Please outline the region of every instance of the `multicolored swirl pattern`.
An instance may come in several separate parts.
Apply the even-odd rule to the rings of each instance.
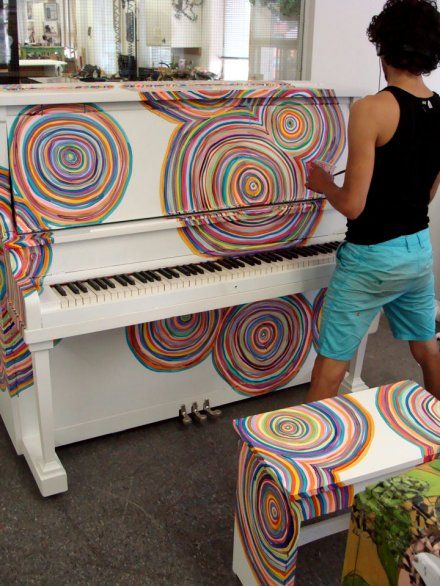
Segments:
[[[279,482],[275,470],[269,466],[245,444],[242,444],[239,459],[238,474],[236,520],[240,538],[258,583],[268,585],[294,585],[297,560],[297,546],[302,517],[300,509],[288,496]]]
[[[180,220],[182,226],[179,230],[180,236],[194,253],[203,256],[221,256],[236,255],[238,251],[243,252],[250,252],[277,249],[300,244],[311,234],[311,229],[316,226],[324,210],[325,202],[316,200],[296,204],[282,205],[272,208],[268,206],[244,209],[231,212],[214,212],[200,216],[186,216]]]
[[[301,405],[234,421],[235,428],[242,440],[250,445],[269,463],[277,469],[279,477],[290,494],[295,497],[312,496],[323,490],[339,488],[339,472],[352,465],[362,458],[371,441],[374,425],[371,415],[357,403],[353,396],[334,398],[306,405]]]
[[[105,220],[120,204],[130,179],[132,166],[132,151],[126,135],[117,122],[96,105],[55,105],[45,106],[43,114],[40,107],[25,108],[16,118],[10,132],[10,164],[18,228],[24,232],[34,231],[51,228],[99,223]]]
[[[209,311],[127,327],[126,332],[127,343],[132,353],[143,366],[159,372],[174,372],[193,367],[201,362],[211,354],[215,369],[231,388],[240,393],[251,396],[279,389],[291,382],[300,371],[312,347],[312,309],[304,295],[295,295],[273,300],[257,302],[222,310]]]
[[[141,364],[149,369],[161,372],[168,371],[181,371],[195,366],[203,361],[211,352],[217,327],[221,322],[222,310],[214,310],[205,312],[177,317],[128,327],[126,331],[127,342],[134,355]]]
[[[345,148],[345,127],[341,110],[332,91],[290,88],[279,86],[278,90],[273,88],[240,90],[197,91],[179,92],[179,99],[173,99],[174,91],[139,92],[147,108],[178,125],[170,141],[163,169],[162,192],[164,213],[174,215],[227,210],[241,210],[233,221],[217,222],[184,223],[180,233],[191,249],[202,255],[217,254],[229,254],[255,249],[255,238],[250,226],[265,235],[261,242],[262,250],[280,245],[279,236],[293,230],[292,237],[286,244],[311,235],[319,222],[321,209],[319,205],[299,214],[293,214],[262,211],[260,219],[251,208],[310,200],[316,197],[305,188],[306,167],[309,161],[317,159],[335,164]]]
[[[402,437],[420,448],[423,457],[425,462],[434,459],[439,451],[440,437],[440,401],[436,400],[433,396],[417,384],[412,382],[404,381],[390,385],[386,385],[379,388],[376,399],[377,408],[387,425]]]
[[[33,376],[31,355],[20,330],[13,320],[7,306],[7,296],[9,296],[16,310],[24,317],[23,298],[31,292],[41,290],[44,278],[50,267],[52,259],[52,238],[50,233],[17,235],[13,219],[9,173],[7,169],[0,169],[0,222],[2,237],[0,248],[0,339],[1,344],[0,361],[0,390],[9,392],[11,396],[15,396],[33,384]],[[6,255],[9,270],[6,266]]]
[[[215,343],[213,361],[216,370],[229,384],[233,389],[248,395],[256,395],[283,387],[296,376],[308,355],[311,344],[311,329],[312,317],[310,305],[304,296],[296,295],[278,299],[253,303],[235,307],[228,310],[223,321],[223,326]]]

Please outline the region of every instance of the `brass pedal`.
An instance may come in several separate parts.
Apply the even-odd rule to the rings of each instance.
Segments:
[[[188,425],[192,423],[192,419],[191,418],[188,414],[186,410],[186,406],[184,405],[182,405],[179,410],[179,416],[181,420],[181,421],[184,425]]]
[[[210,403],[209,399],[206,399],[203,404],[203,410],[207,415],[208,417],[213,419],[217,419],[222,415],[222,411],[219,409],[214,409],[210,407]]]
[[[194,421],[198,423],[204,423],[207,419],[207,415],[198,410],[198,405],[196,402],[192,404],[191,411],[191,415]]]

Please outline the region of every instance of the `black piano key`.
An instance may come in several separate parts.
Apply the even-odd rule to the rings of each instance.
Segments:
[[[218,272],[221,272],[223,270],[221,266],[219,265],[217,261],[210,261],[209,264],[211,266]]]
[[[80,282],[75,282],[76,287],[82,292],[85,293],[89,292],[88,291],[87,287],[82,283]]]
[[[96,291],[100,291],[101,288],[100,287],[96,281],[92,279],[90,279],[86,282]]]
[[[280,250],[279,253],[284,259],[291,260],[293,257],[292,253],[288,251],[284,250]]]
[[[167,268],[167,270],[172,276],[176,278],[180,278],[180,275],[178,271],[177,271],[173,268]]]
[[[230,264],[228,260],[224,259],[222,259],[217,261],[216,262],[216,263],[228,269],[228,270],[232,270],[234,268],[233,265]]]
[[[257,259],[258,259],[266,263],[270,263],[269,264],[273,261],[264,253],[257,253],[259,254],[255,255]]]
[[[162,279],[160,275],[155,271],[149,270],[151,271],[144,271],[143,273],[147,274],[153,278],[155,282],[156,281],[161,281]]]
[[[157,280],[147,271],[140,271],[140,275],[144,278],[149,282],[154,282]]]
[[[302,248],[298,248],[297,250],[296,248],[296,252],[299,256],[303,257],[307,257],[311,255],[306,251],[306,250]]]
[[[279,253],[271,251],[270,253],[272,257],[275,257],[275,260],[280,261],[284,260],[283,259],[281,255]]]
[[[233,268],[240,268],[240,266],[237,261],[233,258],[228,257],[227,261],[228,261],[230,265],[232,265]]]
[[[72,283],[67,283],[66,285],[74,294],[79,295],[80,293],[79,289]]]
[[[136,273],[133,273],[133,277],[137,279],[137,280],[143,284],[147,283],[148,281],[149,280],[138,272],[134,272]]]
[[[135,285],[135,281],[130,275],[124,274],[119,276],[123,279],[127,282],[128,285]]]
[[[262,262],[258,257],[257,259],[256,255],[252,255],[250,258],[253,260],[256,265],[261,265],[262,263]]]
[[[109,287],[113,289],[116,287],[114,283],[108,278],[102,278],[101,280]]]
[[[190,276],[191,274],[190,272],[186,267],[182,266],[178,266],[173,268],[185,276]]]
[[[216,269],[208,263],[203,263],[203,269],[206,270],[211,273],[216,272]]]
[[[251,258],[253,257],[240,257],[240,260],[247,264],[251,266],[255,266],[255,264],[257,264],[254,259]]]
[[[64,297],[68,295],[61,285],[54,285],[53,287],[55,288],[58,293]]]
[[[157,272],[164,276],[168,279],[173,279],[173,275],[167,270],[169,269],[157,269]]]
[[[123,276],[117,275],[112,278],[119,283],[121,285],[125,287],[128,286],[128,282],[121,277]]]
[[[235,258],[233,259],[236,264],[241,268],[245,267],[245,263],[239,258]]]
[[[100,287],[101,289],[106,290],[108,289],[108,287],[107,283],[104,282],[104,280],[100,278],[96,278],[95,280]]]
[[[194,265],[190,265],[193,267],[197,274],[204,274],[204,272],[201,266],[200,266],[196,264],[192,264]]]

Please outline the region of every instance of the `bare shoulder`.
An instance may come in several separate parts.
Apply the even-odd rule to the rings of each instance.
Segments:
[[[378,119],[380,119],[384,116],[392,114],[394,110],[398,110],[398,105],[396,100],[390,92],[384,91],[386,92],[380,92],[376,94],[367,96],[354,102],[350,110],[351,117],[359,117],[368,116],[371,120],[371,117]]]

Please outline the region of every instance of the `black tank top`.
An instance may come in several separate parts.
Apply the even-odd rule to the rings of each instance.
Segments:
[[[394,135],[385,145],[376,148],[374,170],[365,208],[358,218],[347,222],[347,242],[366,245],[375,244],[405,235],[409,235],[429,227],[428,209],[431,190],[440,168],[440,97],[436,93],[430,98],[419,98],[397,87],[391,86],[381,91],[390,91],[398,102],[400,109],[400,120]]]

